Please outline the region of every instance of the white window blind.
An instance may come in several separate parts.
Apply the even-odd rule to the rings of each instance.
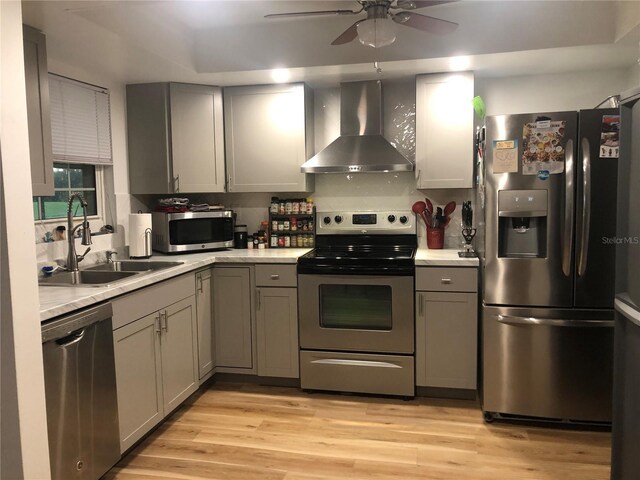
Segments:
[[[49,83],[52,139],[53,159],[60,162],[94,164],[112,164],[111,134],[109,92],[104,89],[65,78],[49,73]]]

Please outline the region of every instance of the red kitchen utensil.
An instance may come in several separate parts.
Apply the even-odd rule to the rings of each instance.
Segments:
[[[412,209],[413,212],[421,217],[427,226],[430,224],[429,219],[425,212],[427,207],[428,206],[424,203],[426,202],[418,201],[413,204]]]
[[[451,201],[445,205],[444,212],[444,216],[447,217],[448,217],[455,211],[456,205],[455,201]]]

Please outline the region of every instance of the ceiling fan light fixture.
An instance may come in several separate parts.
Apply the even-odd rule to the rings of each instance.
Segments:
[[[358,39],[362,44],[376,48],[387,46],[393,43],[396,39],[397,30],[395,22],[389,18],[372,18],[360,22],[357,26]]]

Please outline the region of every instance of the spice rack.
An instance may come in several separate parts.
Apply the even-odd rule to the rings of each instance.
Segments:
[[[269,213],[269,248],[312,248],[315,246],[316,226],[316,210],[314,206],[312,213],[295,213],[283,214]],[[295,229],[292,227],[295,222]]]

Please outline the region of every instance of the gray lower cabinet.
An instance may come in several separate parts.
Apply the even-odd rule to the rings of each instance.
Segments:
[[[27,103],[27,113],[32,187],[34,196],[50,196],[54,194],[53,161],[49,97],[46,40],[45,35],[36,29],[25,25],[23,29],[23,42],[25,66],[25,79]]]
[[[198,337],[198,365],[199,377],[201,382],[210,376],[215,366],[214,334],[213,315],[213,287],[212,268],[196,272],[196,302]]]
[[[300,192],[313,190],[313,176],[301,173],[300,167],[313,153],[313,98],[311,90],[302,83],[252,86],[226,87],[224,93],[225,142],[228,183],[228,192]]]
[[[213,284],[214,338],[216,365],[216,370],[233,369],[245,370],[245,373],[255,373],[253,358],[252,294],[251,267],[220,267],[216,266],[213,270]]]
[[[137,194],[208,193],[224,191],[225,183],[223,108],[220,87],[177,83],[127,84],[127,117],[130,193]]]
[[[257,352],[258,358],[257,367],[259,376],[299,378],[299,356],[297,298],[297,288],[274,288],[266,287],[257,289],[256,325],[257,331]]]
[[[473,268],[439,268],[428,267],[416,269],[416,361],[416,382],[417,386],[473,390],[477,387],[478,324],[477,315],[477,270]]]
[[[115,328],[113,333],[119,415],[120,443],[122,453],[129,448],[198,388],[198,365],[196,299],[193,294],[194,284],[194,275],[186,275],[141,290],[114,300],[112,304],[114,310],[113,323]]]

